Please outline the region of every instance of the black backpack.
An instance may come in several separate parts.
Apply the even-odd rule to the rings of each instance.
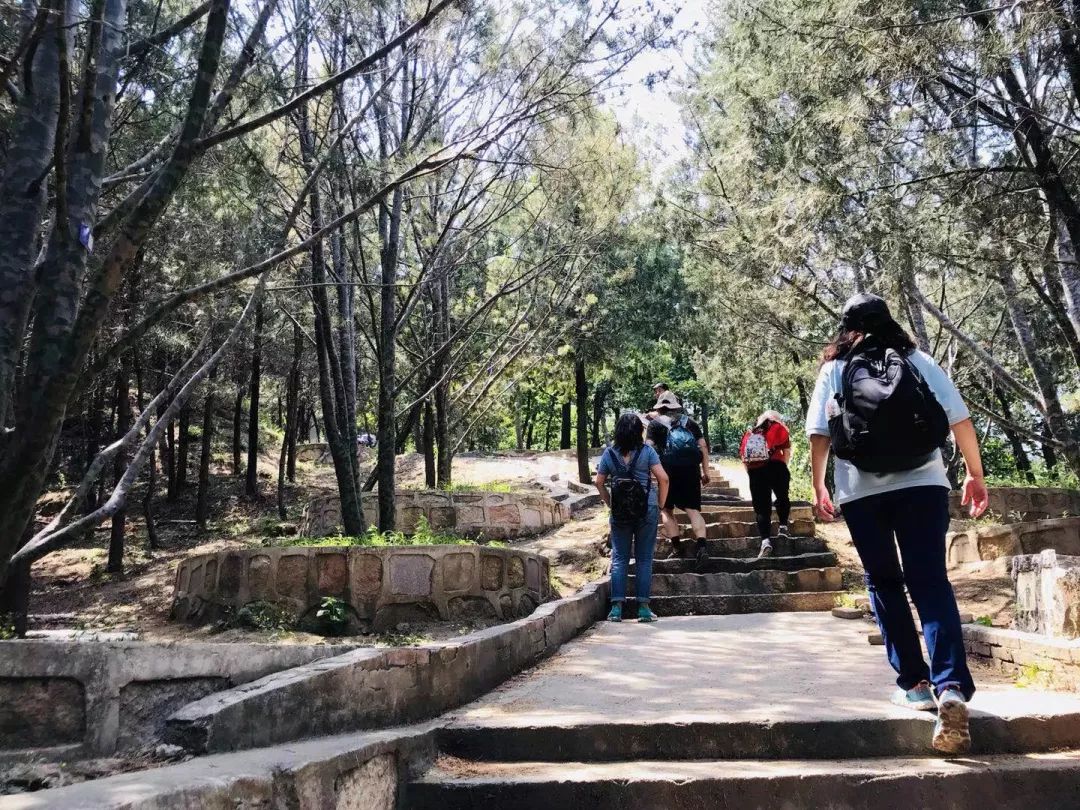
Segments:
[[[828,419],[833,451],[838,458],[849,461],[862,471],[882,473],[915,469],[925,463],[933,452],[946,444],[949,430],[948,417],[924,378],[908,357],[901,352],[882,346],[870,335],[848,357],[843,371],[841,392],[834,395],[840,411]]]
[[[616,463],[610,482],[611,498],[611,505],[610,509],[612,521],[617,525],[628,526],[636,526],[644,519],[648,511],[648,495],[651,488],[651,481],[644,488],[633,475],[633,470],[644,447],[639,447],[627,467],[615,448],[609,446],[608,451]]]

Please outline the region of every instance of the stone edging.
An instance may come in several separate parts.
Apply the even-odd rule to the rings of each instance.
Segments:
[[[947,560],[950,567],[965,563],[982,561],[1025,554],[1035,554],[1051,548],[1064,555],[1080,555],[1080,517],[1066,517],[1024,522],[978,526],[962,531],[950,532],[946,538]]]
[[[270,602],[289,612],[294,619],[312,616],[325,597],[341,598],[350,608],[349,623],[353,632],[388,631],[401,622],[482,618],[508,619],[530,615],[537,605],[550,598],[549,563],[545,557],[518,549],[463,545],[370,547],[288,546],[228,551],[182,559],[176,571],[172,617],[192,622],[213,620],[255,602]]]
[[[408,534],[414,532],[422,517],[432,529],[453,531],[460,535],[495,540],[506,540],[535,534],[562,525],[570,518],[569,507],[543,494],[510,492],[411,490],[401,489],[395,495],[395,529]],[[305,507],[300,530],[302,535],[315,537],[333,535],[341,532],[340,500],[335,493],[312,498]],[[377,492],[366,492],[361,494],[361,506],[366,524],[372,527],[379,524]]]
[[[1013,523],[1080,515],[1080,491],[1064,488],[1012,487],[990,487],[988,513],[999,516],[1001,523]],[[964,519],[968,517],[966,507],[962,506],[960,493],[954,491],[950,496],[950,511],[953,518]]]
[[[271,675],[238,688],[217,693],[183,707],[168,720],[166,739],[199,754],[264,746],[321,735],[383,727],[424,720],[472,700],[550,654],[605,615],[609,591],[608,578],[586,585],[574,596],[543,604],[525,619],[473,633],[456,640],[415,647],[384,650],[360,650]]]
[[[411,769],[435,756],[435,723],[406,728],[335,736],[274,748],[228,753],[39,792],[0,797],[0,810],[82,810],[89,807],[111,810],[189,810],[193,808],[344,808],[348,807],[391,808],[397,806],[401,786],[407,779]]]
[[[156,728],[177,707],[196,698],[329,656],[339,656],[350,649],[351,645],[302,645],[78,641],[74,642],[23,640],[0,642],[0,698],[6,705],[5,724],[0,725],[0,748],[8,749],[65,746],[86,754],[111,755],[119,748],[136,748],[155,736]],[[28,727],[49,738],[48,743],[26,735]]]
[[[988,659],[1002,671],[1014,676],[1034,668],[1036,675],[1044,678],[1048,686],[1080,691],[1080,640],[1057,639],[1038,634],[1003,628],[968,624],[963,626],[965,648],[970,655]]]

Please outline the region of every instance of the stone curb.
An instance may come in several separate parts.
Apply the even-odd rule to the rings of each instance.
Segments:
[[[608,578],[586,585],[574,596],[541,605],[527,618],[467,635],[457,640],[409,648],[356,651],[271,675],[238,688],[220,692],[180,708],[167,722],[166,739],[195,753],[209,753],[261,747],[304,738],[421,721],[468,702],[556,651],[560,646],[604,616],[609,592]]]
[[[83,810],[87,808],[107,808],[111,810],[190,810],[194,808],[282,808],[389,807],[393,804],[355,804],[362,794],[370,801],[374,794],[393,797],[415,763],[434,759],[434,723],[414,727],[331,737],[281,747],[215,755],[165,767],[135,772],[39,792],[0,797],[0,810]]]

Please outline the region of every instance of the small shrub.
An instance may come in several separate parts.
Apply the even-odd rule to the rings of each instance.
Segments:
[[[14,617],[6,613],[0,615],[0,640],[12,640],[17,638]]]
[[[857,594],[847,593],[842,593],[837,596],[835,601],[836,607],[855,608],[857,607],[855,598]]]
[[[986,615],[975,618],[974,622],[975,624],[987,627],[993,627],[993,622],[990,616]]]
[[[392,646],[396,647],[411,646],[418,646],[432,640],[423,634],[415,633],[384,633],[377,637],[376,644],[380,646]]]
[[[1020,672],[1015,681],[1016,686],[1023,688],[1040,687],[1048,687],[1052,671],[1037,664],[1028,664],[1021,667]]]
[[[325,631],[324,635],[338,636],[346,634],[350,621],[349,606],[343,599],[327,596],[321,600],[320,606],[315,615],[318,623]]]

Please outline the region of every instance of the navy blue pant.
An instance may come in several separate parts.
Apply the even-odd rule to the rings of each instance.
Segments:
[[[948,490],[937,485],[908,488],[871,496],[845,503],[842,509],[854,543],[862,561],[874,613],[883,636],[889,661],[898,674],[897,685],[906,690],[928,679],[939,695],[947,687],[956,687],[968,700],[976,690],[966,660],[958,608],[946,570],[945,536],[950,523]],[[928,667],[905,593],[905,585],[919,614],[930,662]]]

